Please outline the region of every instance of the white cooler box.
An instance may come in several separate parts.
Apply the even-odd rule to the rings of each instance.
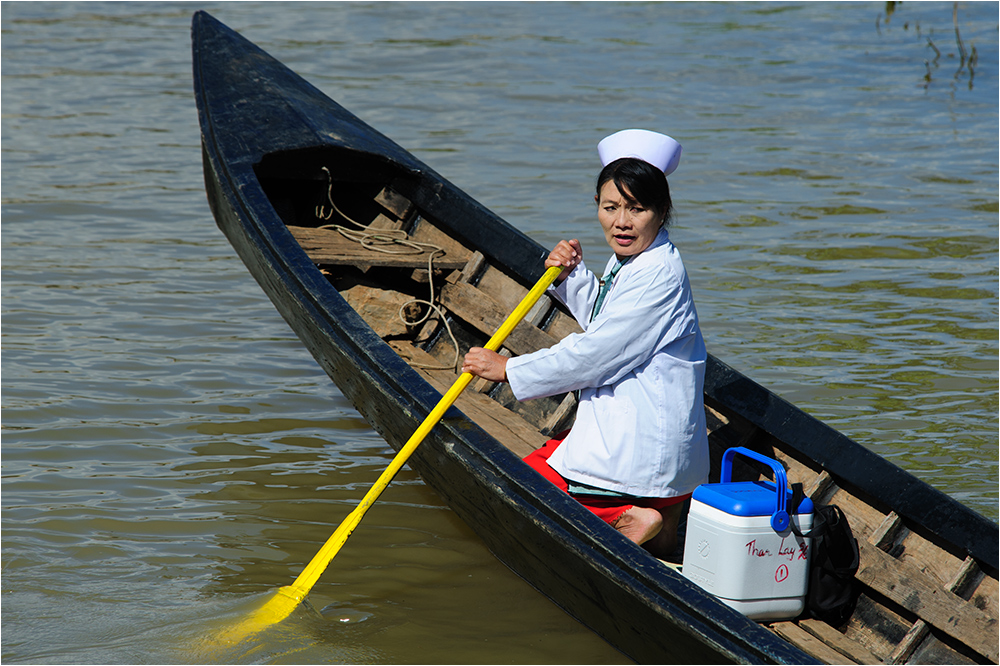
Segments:
[[[811,551],[811,539],[796,536],[788,526],[791,519],[803,534],[812,528],[813,508],[812,501],[805,497],[798,506],[798,515],[790,516],[786,510],[793,493],[787,489],[786,471],[779,462],[742,447],[726,450],[723,456],[721,482],[717,484],[703,484],[694,491],[688,516],[682,570],[683,575],[730,606],[754,620],[770,620],[791,618],[800,614],[804,607]],[[731,483],[732,459],[737,453],[768,464],[774,471],[775,483],[764,481]]]

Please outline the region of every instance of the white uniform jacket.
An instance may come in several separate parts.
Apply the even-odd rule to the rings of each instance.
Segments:
[[[639,497],[671,497],[688,493],[708,479],[709,459],[703,398],[706,352],[687,275],[679,254],[663,228],[649,248],[626,263],[619,271],[596,319],[588,321],[599,290],[598,278],[581,263],[552,293],[565,303],[585,332],[568,336],[552,347],[509,359],[506,369],[510,386],[519,401],[580,390],[580,401],[573,429],[547,462],[568,480]],[[609,270],[617,260],[613,255],[607,266]]]

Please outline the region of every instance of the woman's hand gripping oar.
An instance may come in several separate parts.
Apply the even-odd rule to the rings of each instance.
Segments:
[[[238,643],[247,637],[287,618],[305,597],[360,522],[368,510],[415,450],[471,381],[474,376],[466,372],[461,375],[397,454],[354,511],[350,513],[291,585],[280,588],[276,595],[244,621],[222,636],[225,642]],[[553,266],[548,269],[485,345],[486,350],[497,351],[507,337],[559,275],[563,267]]]

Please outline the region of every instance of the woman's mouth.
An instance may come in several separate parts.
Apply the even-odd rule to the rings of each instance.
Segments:
[[[624,246],[630,245],[635,240],[634,236],[617,234],[613,236],[617,244]]]

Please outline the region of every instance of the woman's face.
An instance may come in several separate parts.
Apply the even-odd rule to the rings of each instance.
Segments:
[[[636,202],[630,202],[631,194],[626,190],[627,197],[620,192],[613,180],[609,180],[601,188],[599,196],[595,197],[598,205],[598,217],[608,243],[620,260],[637,255],[649,247],[656,238],[662,223],[662,215],[654,210],[644,208]]]

